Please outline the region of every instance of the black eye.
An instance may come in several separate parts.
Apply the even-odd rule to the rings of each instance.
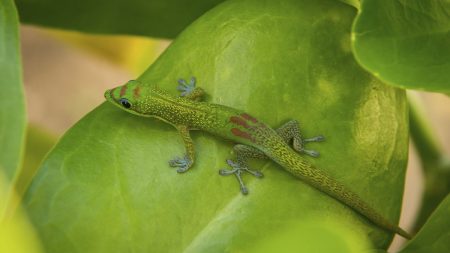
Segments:
[[[131,107],[131,104],[129,102],[126,98],[121,98],[119,101],[123,107],[127,108],[127,109]]]

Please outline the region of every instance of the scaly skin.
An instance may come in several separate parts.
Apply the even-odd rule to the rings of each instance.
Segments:
[[[182,136],[186,149],[186,157],[173,159],[168,163],[173,167],[178,167],[177,172],[186,172],[194,164],[194,146],[189,134],[189,130],[202,130],[223,138],[231,140],[239,144],[234,147],[237,155],[236,161],[228,160],[228,164],[234,169],[220,171],[221,175],[236,175],[244,195],[248,192],[240,176],[242,172],[248,172],[260,178],[262,173],[247,168],[247,158],[270,159],[282,166],[285,170],[319,190],[337,199],[367,218],[375,224],[391,232],[395,232],[404,237],[410,239],[410,235],[406,232],[386,219],[371,207],[357,195],[329,176],[323,171],[315,167],[297,154],[304,153],[317,157],[317,152],[304,149],[302,145],[306,142],[324,140],[321,136],[308,139],[301,139],[297,121],[291,121],[280,128],[275,130],[246,113],[229,107],[200,101],[204,90],[195,87],[195,81],[193,77],[189,83],[180,79],[178,89],[182,92],[180,97],[173,97],[156,87],[133,80],[124,85],[105,91],[105,98],[114,104],[131,113],[146,117],[155,117],[176,127]],[[293,147],[288,146],[293,139]]]

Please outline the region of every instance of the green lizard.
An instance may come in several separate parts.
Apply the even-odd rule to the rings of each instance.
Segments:
[[[189,83],[180,78],[178,89],[181,93],[180,97],[174,97],[157,87],[132,80],[123,85],[105,92],[105,98],[126,111],[140,116],[157,118],[174,126],[179,132],[184,142],[186,150],[186,155],[169,161],[169,165],[178,168],[176,172],[183,173],[193,166],[195,158],[193,142],[189,134],[189,130],[201,130],[239,143],[233,148],[236,154],[236,160],[228,160],[226,162],[233,168],[229,170],[223,169],[219,171],[219,175],[235,175],[239,182],[242,193],[247,195],[248,191],[241,177],[241,173],[246,172],[258,177],[264,176],[261,172],[252,170],[248,167],[247,162],[248,158],[270,159],[282,166],[285,170],[319,190],[337,199],[387,231],[394,232],[406,238],[412,238],[407,232],[390,222],[371,207],[357,195],[332,178],[323,171],[315,167],[297,154],[304,153],[314,157],[320,155],[315,151],[304,149],[304,143],[324,140],[323,136],[306,139],[302,139],[297,121],[292,120],[275,130],[247,113],[222,105],[209,103],[200,101],[205,92],[200,88],[195,87],[195,78],[192,78]],[[292,147],[289,145],[292,140]]]

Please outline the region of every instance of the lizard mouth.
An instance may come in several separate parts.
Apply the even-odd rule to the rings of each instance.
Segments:
[[[106,90],[104,94],[105,99],[109,101],[113,102],[114,98],[113,100],[113,89],[108,89],[110,90]]]

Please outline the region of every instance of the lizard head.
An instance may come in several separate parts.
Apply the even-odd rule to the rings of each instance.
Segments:
[[[131,80],[121,86],[105,91],[104,95],[107,101],[111,102],[117,106],[131,113],[139,115],[144,115],[141,111],[141,106],[139,102],[139,98],[141,95],[141,83],[136,80]]]

